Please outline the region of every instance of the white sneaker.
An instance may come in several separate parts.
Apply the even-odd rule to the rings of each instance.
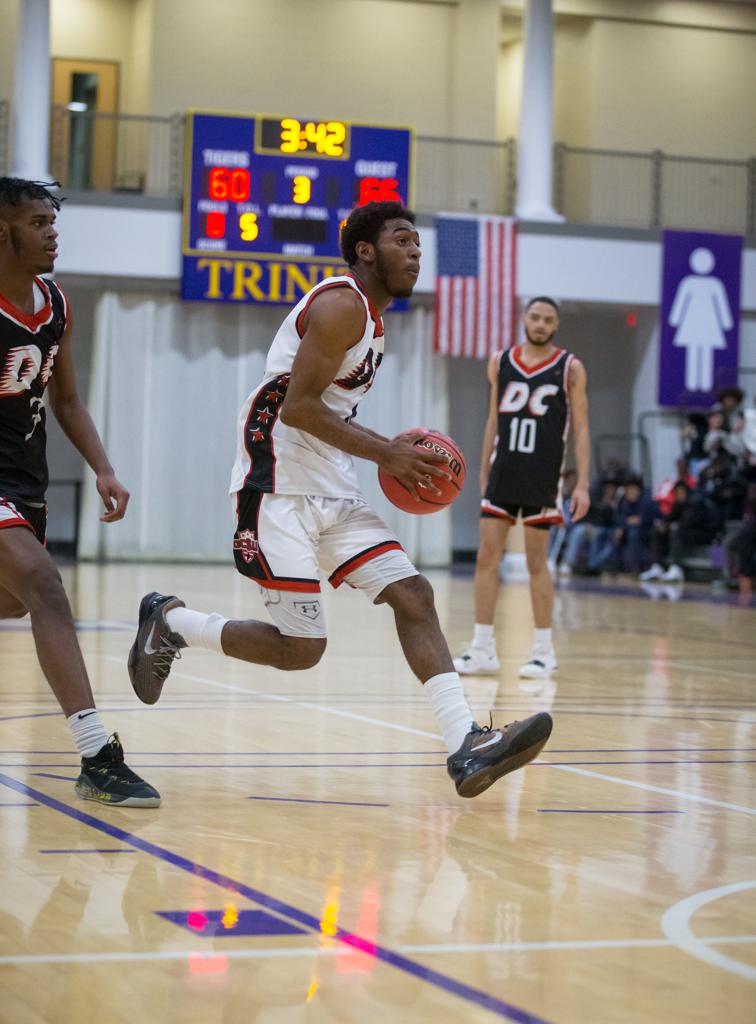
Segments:
[[[460,655],[453,659],[454,668],[461,675],[475,675],[494,674],[499,672],[500,664],[494,647],[479,648],[471,645]]]
[[[572,572],[572,567],[567,563],[562,562],[558,567],[558,577],[565,578],[571,576]]]
[[[542,679],[549,678],[558,667],[554,650],[551,647],[546,649],[534,647],[527,662],[520,667],[518,674],[520,678],[533,679]]]
[[[667,570],[662,576],[661,579],[665,582],[679,582],[684,581],[685,577],[682,569],[679,565],[671,564]]]
[[[641,582],[648,582],[661,579],[663,577],[664,571],[658,563],[653,563],[649,569],[644,572],[640,573],[639,577],[638,577]]]

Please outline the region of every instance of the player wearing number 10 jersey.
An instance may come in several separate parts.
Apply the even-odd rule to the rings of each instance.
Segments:
[[[493,624],[499,584],[498,569],[510,527],[520,516],[525,526],[525,546],[535,627],[534,646],[529,660],[519,669],[522,678],[547,678],[557,667],[551,638],[553,585],[547,562],[549,527],[563,523],[561,478],[568,427],[572,420],[578,480],[570,504],[571,521],[579,520],[588,510],[589,455],[590,451],[585,369],[577,358],[552,343],[559,324],[558,307],[553,300],[542,296],[530,301],[524,313],[525,343],[492,356],[487,370],[492,393],[481,458],[481,524],[475,586],[476,622],[472,644],[453,664],[463,674],[496,673],[499,668]]]

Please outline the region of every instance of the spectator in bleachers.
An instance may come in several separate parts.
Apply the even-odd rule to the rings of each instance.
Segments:
[[[698,482],[698,491],[711,500],[718,509],[721,527],[728,521],[742,519],[746,488],[745,480],[738,470],[735,458],[723,448],[718,450],[702,470]]]
[[[707,460],[707,455],[703,447],[704,438],[707,432],[708,426],[706,416],[699,412],[690,412],[688,416],[688,422],[682,430],[682,454],[688,461],[690,472],[696,477],[701,467]]]
[[[647,565],[647,554],[654,534],[654,524],[659,516],[659,508],[644,488],[640,477],[632,477],[627,479],[622,495],[617,506],[616,523],[612,538],[612,547],[609,560],[618,571],[626,571],[632,573],[639,573],[645,560]]]
[[[591,575],[599,574],[607,557],[611,553],[613,535],[616,524],[616,516],[619,493],[619,482],[613,477],[607,477],[591,487],[591,503],[588,513],[579,523],[574,524],[566,542],[562,563],[565,574],[572,570]],[[581,556],[586,540],[588,544],[587,560],[584,562]]]
[[[654,531],[654,562],[646,572],[641,573],[639,578],[644,582],[660,579],[666,582],[679,582],[685,578],[683,564],[696,548],[713,543],[720,530],[720,517],[717,508],[709,498],[702,494],[692,491],[683,480],[675,485],[673,506],[669,514],[656,520]]]
[[[674,500],[674,489],[677,481],[685,481],[692,492],[697,485],[697,479],[690,471],[688,460],[683,455],[676,460],[676,475],[666,478],[662,483],[654,496],[654,500],[657,504],[660,515],[667,515],[671,510]]]
[[[742,389],[736,386],[729,386],[719,390],[717,394],[717,403],[722,409],[728,421],[728,428],[732,430],[732,419],[742,412],[742,405],[745,397]]]

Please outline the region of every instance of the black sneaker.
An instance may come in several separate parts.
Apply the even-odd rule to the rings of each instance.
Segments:
[[[167,596],[153,592],[144,596],[140,604],[137,635],[128,657],[128,670],[133,688],[140,700],[147,704],[154,704],[159,699],[163,685],[170,671],[174,658],[181,657],[179,650],[188,646],[181,635],[171,631],[166,622],[165,613],[173,607],[185,607],[184,602],[173,596]]]
[[[117,733],[114,733],[97,754],[91,757],[81,757],[81,773],[75,785],[75,791],[80,798],[106,804],[131,807],[159,807],[161,800],[159,792],[133,772],[124,762],[124,752]]]
[[[553,723],[550,714],[542,712],[521,721],[512,722],[501,729],[494,729],[491,725],[482,727],[474,723],[458,751],[447,758],[447,770],[455,784],[457,792],[461,797],[473,797],[483,792],[500,777],[521,767],[534,759],[545,745],[552,731]]]

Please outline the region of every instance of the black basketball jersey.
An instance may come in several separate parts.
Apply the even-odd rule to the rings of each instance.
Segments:
[[[498,368],[498,430],[486,498],[496,506],[513,505],[555,508],[558,500],[560,477],[569,422],[568,371],[573,356],[562,349],[557,349],[541,363],[529,367],[522,363],[519,346],[500,353]]]
[[[68,319],[68,304],[62,292],[54,283],[36,277],[35,283],[42,293],[44,304],[36,313],[29,315],[12,305],[4,296],[0,295],[0,497],[30,502],[44,502],[48,481],[45,418],[43,395],[52,372],[54,359]]]

